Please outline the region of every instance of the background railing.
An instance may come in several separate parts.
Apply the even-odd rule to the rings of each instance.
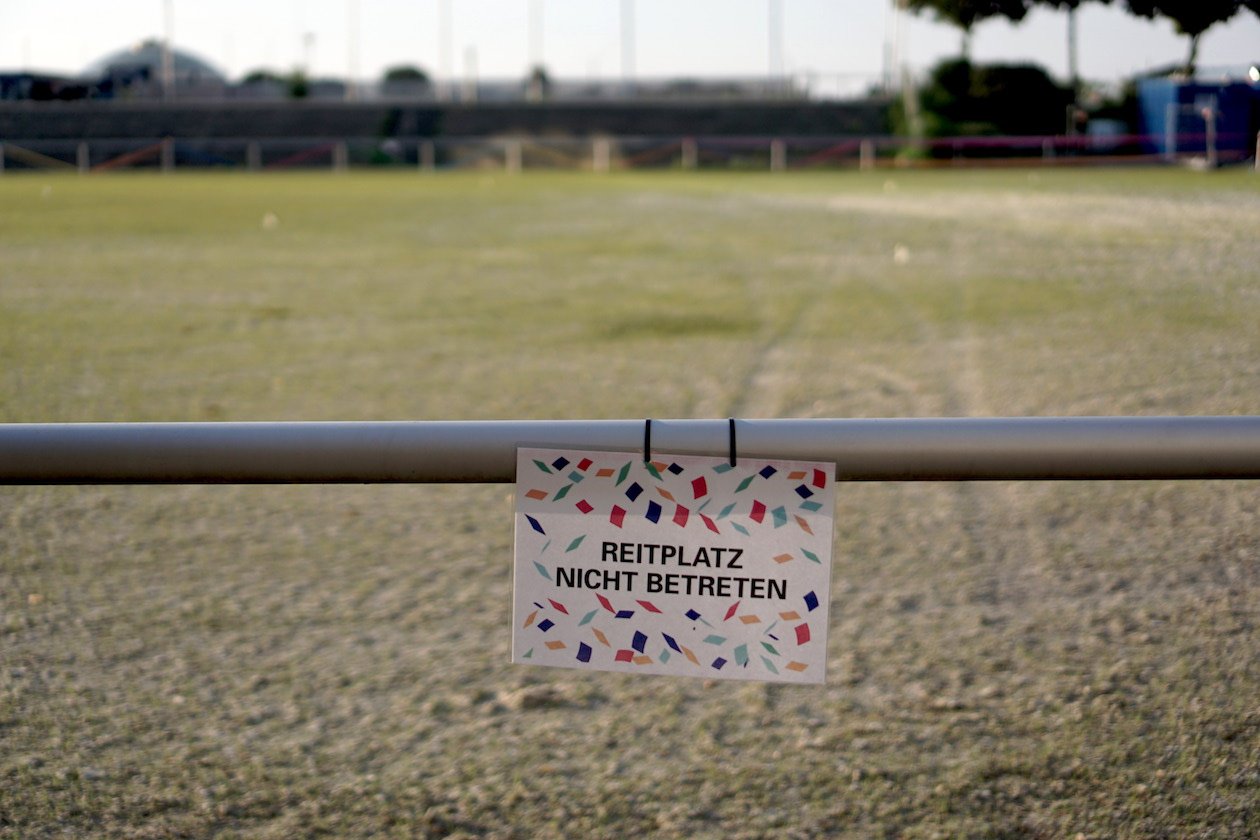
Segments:
[[[124,169],[176,169],[247,170],[379,168],[434,170],[565,170],[590,171],[678,169],[765,170],[1002,165],[1006,164],[1071,165],[1130,163],[1200,159],[1215,164],[1239,163],[1251,156],[1251,139],[1199,129],[1167,135],[986,136],[924,139],[884,136],[858,137],[729,137],[639,136],[575,138],[503,137],[437,138],[317,137],[266,139],[244,138],[109,138],[89,140],[0,138],[0,171],[63,170],[84,173]]]

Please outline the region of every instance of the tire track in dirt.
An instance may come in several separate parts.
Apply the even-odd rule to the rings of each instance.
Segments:
[[[1031,539],[1028,491],[1023,484],[1008,482],[955,482],[950,485],[956,502],[961,527],[969,546],[968,555],[980,562],[970,589],[970,602],[982,608],[993,608],[1004,618],[1019,606],[1028,602],[1041,587],[1030,579],[1041,565],[1036,543]],[[995,415],[984,373],[985,346],[972,314],[976,310],[975,288],[968,280],[962,278],[960,294],[962,329],[956,341],[958,352],[943,354],[942,358],[953,361],[953,369],[941,378],[946,388],[947,412],[964,418]],[[983,252],[978,242],[964,242],[961,247],[966,265],[974,262],[970,255]],[[968,270],[963,272],[964,278],[974,273]]]
[[[785,386],[791,382],[795,374],[788,345],[789,338],[800,330],[808,310],[807,301],[802,300],[770,335],[766,337],[754,353],[751,361],[736,387],[724,415],[734,417],[760,417],[773,418],[781,415],[786,410]]]
[[[966,279],[981,268],[973,255],[983,253],[982,244],[965,235],[954,241],[949,257],[957,262],[956,303],[961,327],[953,334],[906,290],[893,283],[880,283],[874,290],[903,313],[928,385],[903,391],[916,417],[937,414],[959,417],[992,416],[993,409],[984,372],[985,344],[969,314],[975,310],[974,286]],[[968,603],[1006,613],[1033,597],[1036,587],[1028,576],[1036,573],[1035,546],[1029,534],[1028,498],[1022,487],[1008,482],[950,482],[948,488],[961,543],[953,550],[960,563],[957,570]],[[899,380],[905,380],[905,372],[895,372]]]

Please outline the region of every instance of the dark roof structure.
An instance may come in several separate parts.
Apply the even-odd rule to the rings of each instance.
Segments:
[[[175,48],[170,48],[170,90],[166,89],[164,70],[167,48],[162,42],[151,39],[108,55],[94,62],[83,71],[82,77],[97,88],[105,97],[126,95],[144,97],[162,96],[195,97],[208,97],[221,96],[228,86],[228,81],[220,71],[204,60],[188,52]]]

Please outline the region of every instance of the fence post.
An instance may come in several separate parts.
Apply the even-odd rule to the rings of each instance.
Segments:
[[[76,162],[78,174],[84,174],[90,171],[90,153],[87,141],[80,141],[76,148]]]
[[[258,141],[251,141],[247,143],[246,154],[247,169],[250,171],[258,171],[261,167],[261,149]]]
[[[163,173],[171,172],[175,167],[174,142],[172,137],[167,137],[162,140],[160,156],[160,168]]]
[[[338,172],[344,172],[348,167],[348,146],[345,140],[336,142],[333,151],[333,169]]]
[[[873,140],[868,138],[862,140],[859,145],[859,171],[869,171],[875,168],[875,148]]]
[[[774,172],[780,172],[785,171],[787,167],[786,144],[782,139],[773,139],[770,144],[770,169]]]
[[[605,137],[597,137],[592,140],[592,167],[595,172],[604,173],[609,172],[611,165],[611,141]]]
[[[693,170],[697,168],[698,162],[698,148],[695,139],[689,137],[683,139],[681,145],[681,165],[684,170]]]
[[[1216,131],[1216,113],[1214,105],[1203,108],[1203,115],[1205,123],[1205,145],[1206,161],[1208,168],[1215,168],[1217,164]]]
[[[519,138],[513,138],[506,141],[505,152],[505,168],[507,172],[514,174],[521,172],[523,158],[522,143]]]
[[[1176,131],[1178,115],[1179,105],[1170,102],[1166,107],[1165,112],[1165,143],[1164,158],[1169,161],[1175,159],[1176,154],[1177,140]]]
[[[435,169],[436,159],[435,143],[431,140],[424,140],[420,142],[418,160],[421,171],[431,172]]]
[[[1053,159],[1055,156],[1055,151],[1052,139],[1047,137],[1042,141],[1042,155],[1043,159]]]

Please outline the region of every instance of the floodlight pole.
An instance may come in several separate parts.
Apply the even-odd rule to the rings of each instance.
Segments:
[[[161,72],[162,100],[169,100],[175,97],[175,79],[173,49],[174,16],[172,0],[164,0],[164,36],[161,49]]]
[[[777,85],[784,72],[783,27],[783,11],[781,0],[767,0],[767,66],[772,85]]]
[[[360,0],[347,0],[347,76],[345,92],[345,101],[355,101],[359,98],[358,93],[359,52],[360,20],[361,15]]]
[[[544,13],[543,0],[529,0],[528,7],[528,50],[530,65],[526,73],[531,73],[536,69],[544,66],[543,49],[543,19]]]
[[[438,100],[443,101],[450,101],[453,97],[452,31],[451,18],[451,0],[438,0],[438,31],[439,41],[438,45],[440,72],[440,82],[438,88]]]
[[[623,85],[627,92],[631,91],[634,83],[635,69],[635,19],[634,0],[621,0],[620,34],[621,38],[621,72]]]
[[[0,484],[352,483],[512,483],[518,446],[643,452],[645,420],[557,421],[487,421],[63,424],[0,424]],[[1260,478],[1260,416],[1219,417],[922,418],[918,419],[755,419],[735,421],[738,457],[834,462],[840,480],[893,481]],[[726,455],[730,452],[730,423],[725,420],[652,420],[652,453]]]

